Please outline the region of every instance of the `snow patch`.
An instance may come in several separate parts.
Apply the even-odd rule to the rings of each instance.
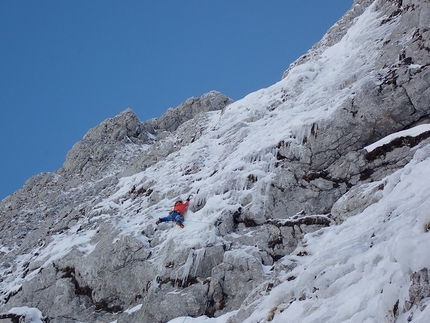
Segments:
[[[17,307],[10,309],[8,313],[26,317],[25,318],[25,322],[32,323],[42,323],[43,316],[40,310],[36,308],[30,308],[26,306],[22,307]]]
[[[125,310],[124,312],[130,315],[130,314],[134,314],[133,313],[138,311],[142,308],[143,304],[138,304],[140,305],[135,306],[132,308]]]
[[[397,138],[410,136],[411,137],[415,137],[425,132],[430,131],[430,124],[424,124],[412,128],[391,134],[383,138],[372,144],[365,147],[365,148],[367,152],[371,152],[377,148],[389,143]]]

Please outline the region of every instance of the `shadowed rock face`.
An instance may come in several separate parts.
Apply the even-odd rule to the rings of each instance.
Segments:
[[[162,117],[143,122],[129,109],[91,129],[68,153],[63,168],[53,173],[43,173],[29,179],[21,189],[0,203],[0,259],[2,264],[0,285],[3,313],[13,307],[26,306],[38,308],[50,322],[165,322],[178,316],[218,316],[243,306],[247,307],[229,319],[230,323],[242,321],[251,314],[252,302],[279,284],[277,273],[290,271],[295,265],[282,263],[281,258],[287,255],[306,256],[301,247],[303,235],[327,226],[339,224],[381,198],[385,177],[410,162],[416,148],[430,143],[426,134],[396,142],[369,153],[362,148],[389,134],[429,121],[430,99],[430,3],[425,1],[364,1],[356,1],[349,12],[305,55],[292,64],[282,77],[287,80],[305,63],[323,60],[324,52],[346,37],[358,18],[372,10],[379,18],[379,27],[390,31],[381,38],[371,39],[374,60],[366,63],[367,69],[349,77],[333,91],[348,89],[359,82],[329,118],[304,125],[295,138],[285,138],[269,149],[276,161],[266,170],[271,173],[271,183],[262,183],[260,172],[246,174],[239,190],[237,182],[222,185],[222,178],[191,201],[190,211],[197,212],[213,206],[207,205],[211,192],[230,198],[229,208],[221,211],[216,221],[200,225],[208,225],[208,237],[204,245],[180,248],[183,242],[170,235],[166,223],[157,228],[145,221],[133,223],[142,230],[138,234],[123,229],[143,208],[164,207],[168,201],[191,192],[191,186],[173,187],[164,195],[157,192],[156,182],[145,181],[145,170],[164,164],[174,152],[180,154],[194,142],[215,140],[207,123],[213,113],[221,115],[232,100],[215,91],[188,100],[175,109],[169,109]],[[206,179],[197,175],[207,168],[211,169],[209,178],[216,178],[223,170],[216,165],[206,165],[200,157],[203,143],[192,163],[178,167],[177,178],[190,176],[195,183]],[[428,269],[411,275],[411,306],[428,296]],[[237,130],[216,146],[227,147],[246,136],[241,115],[237,114]],[[90,250],[75,247],[68,249],[78,238],[92,246]],[[126,176],[136,176],[132,185],[126,189],[120,185]],[[270,111],[288,100],[288,94],[282,94]],[[258,154],[260,147],[249,147]],[[359,51],[353,59],[360,60]],[[140,308],[125,312],[141,304]]]

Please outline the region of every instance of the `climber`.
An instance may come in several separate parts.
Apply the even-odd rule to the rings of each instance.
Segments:
[[[184,220],[184,214],[189,203],[191,196],[191,194],[187,199],[185,203],[184,203],[180,200],[176,202],[173,209],[170,213],[169,216],[163,217],[165,218],[160,218],[156,221],[156,225],[157,225],[162,222],[164,222],[175,221],[177,225],[181,227],[182,228],[184,228],[183,222]]]

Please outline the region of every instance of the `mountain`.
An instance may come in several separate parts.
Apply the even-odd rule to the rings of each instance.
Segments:
[[[54,173],[44,173],[29,179],[22,188],[0,203],[1,309],[3,316],[16,321],[61,323],[84,322],[213,322],[427,322],[430,315],[429,255],[426,248],[430,240],[430,188],[428,170],[430,166],[430,54],[430,1],[356,0],[352,7],[327,33],[324,38],[285,71],[281,81],[235,102],[215,91],[190,99],[156,119],[141,122],[130,108],[90,130],[70,151],[62,168]],[[183,230],[171,222],[155,225],[157,219],[168,215],[176,200],[190,197]]]

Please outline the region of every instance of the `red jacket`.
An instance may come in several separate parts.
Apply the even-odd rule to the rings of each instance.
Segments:
[[[186,208],[189,204],[189,201],[187,201],[184,203],[182,203],[178,201],[178,202],[175,203],[174,208],[173,210],[176,211],[180,212],[182,216],[185,212]]]

